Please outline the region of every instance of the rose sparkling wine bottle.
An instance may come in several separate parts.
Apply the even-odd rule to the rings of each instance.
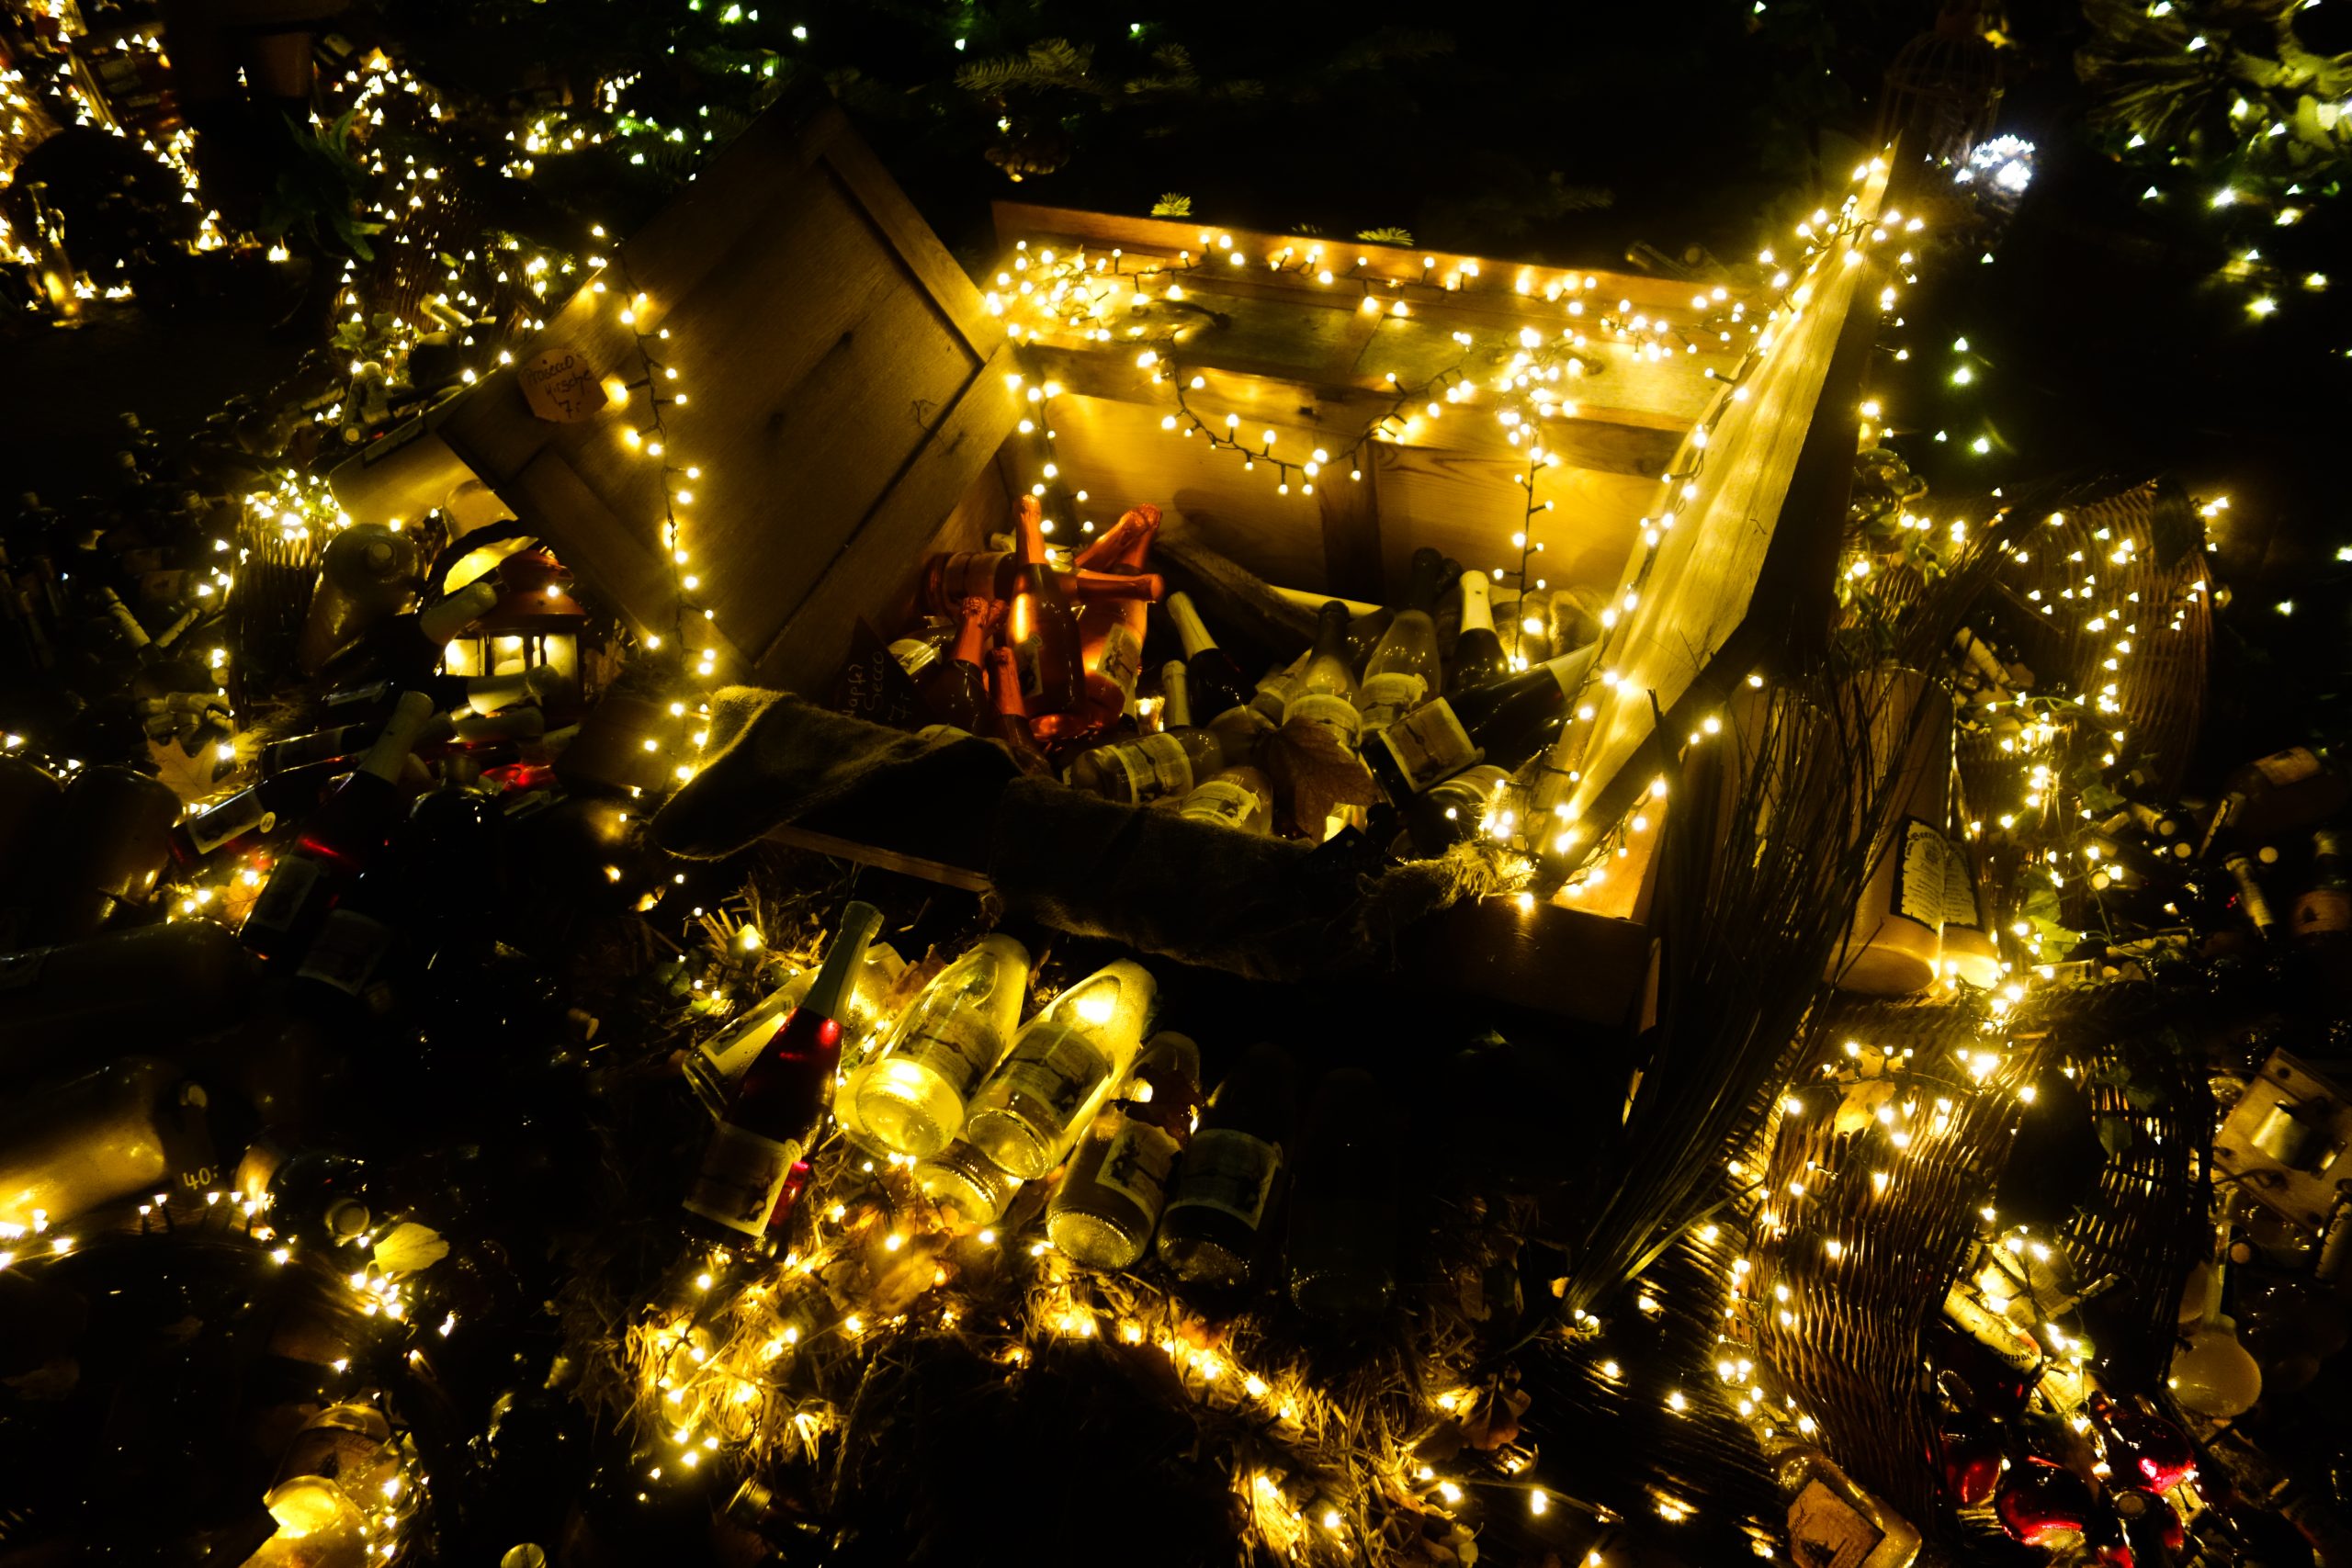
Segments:
[[[1146,1044],[1124,1095],[1104,1107],[1075,1150],[1046,1209],[1051,1243],[1082,1267],[1101,1270],[1124,1270],[1144,1257],[1163,1207],[1174,1167],[1193,1129],[1200,1109],[1198,1050],[1189,1037],[1164,1031]]]
[[[1021,571],[1009,621],[1009,638],[1017,661],[1020,694],[1031,717],[1060,713],[1080,705],[1084,694],[1084,672],[1078,620],[1064,586],[1048,561],[1041,508],[1035,497],[1023,496],[1020,502],[1019,528]]]
[[[1114,724],[1132,703],[1139,676],[1150,600],[1145,597],[1115,599],[1082,596],[1077,613],[1084,690],[1081,702],[1069,710],[1040,718],[1037,728],[1049,739],[1092,733]],[[1113,543],[1105,570],[1114,575],[1144,578],[1143,569],[1159,528],[1159,509],[1147,505],[1125,513],[1105,537]]]
[[[842,1012],[866,946],[881,925],[881,913],[871,905],[853,901],[844,908],[838,931],[809,990],[741,1081],[713,1135],[684,1204],[686,1229],[715,1243],[744,1248],[760,1246],[795,1166],[810,1148],[829,1104],[841,1051]]]
[[[860,1089],[857,1111],[872,1134],[891,1149],[921,1158],[944,1150],[963,1127],[968,1093],[1001,1060],[1016,1028],[1030,969],[1030,954],[1019,941],[1001,932],[985,936],[933,979],[901,1016]]]

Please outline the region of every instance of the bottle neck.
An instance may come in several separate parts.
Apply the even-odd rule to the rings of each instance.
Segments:
[[[981,665],[984,659],[988,628],[988,604],[984,599],[969,598],[962,602],[961,612],[963,617],[951,656],[956,660],[974,666]]]
[[[1018,526],[1019,552],[1021,560],[1029,566],[1049,570],[1045,536],[1042,510],[1034,497],[1023,497],[1020,507]]]
[[[1317,662],[1328,658],[1348,664],[1349,629],[1350,618],[1345,607],[1335,601],[1326,605],[1318,617],[1318,627],[1309,663]]]
[[[1167,596],[1165,606],[1177,630],[1185,658],[1189,660],[1207,650],[1214,649],[1218,646],[1207,630],[1188,595],[1180,592]]]
[[[1592,662],[1593,649],[1588,647],[1547,660],[1540,667],[1551,675],[1565,696],[1573,699],[1580,689]]]
[[[1187,669],[1182,661],[1170,660],[1163,667],[1162,677],[1165,697],[1163,712],[1163,728],[1191,728],[1193,722],[1190,707]]]
[[[1464,633],[1482,628],[1492,633],[1493,625],[1487,581],[1483,572],[1465,571],[1461,579],[1462,604],[1459,630]]]
[[[865,950],[882,922],[879,910],[866,903],[853,901],[845,907],[838,931],[817,976],[800,1004],[823,1018],[839,1019],[848,998]]]
[[[417,743],[418,737],[434,714],[433,699],[422,692],[406,692],[401,694],[383,729],[361,759],[356,771],[391,783]]]
[[[1003,718],[1026,723],[1028,716],[1022,694],[1012,651],[1008,649],[1000,649],[992,651],[989,657],[990,687],[995,713]]]
[[[429,644],[437,645],[447,642],[467,625],[497,604],[497,590],[487,581],[475,581],[418,612],[415,624],[418,634]]]

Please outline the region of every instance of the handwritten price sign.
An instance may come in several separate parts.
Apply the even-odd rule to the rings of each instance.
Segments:
[[[524,396],[536,417],[554,423],[580,423],[604,412],[609,402],[598,368],[584,352],[571,348],[552,348],[540,353],[520,367],[519,378]]]

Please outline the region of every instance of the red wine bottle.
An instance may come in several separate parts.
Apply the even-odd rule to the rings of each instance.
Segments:
[[[991,609],[989,600],[973,597],[963,600],[958,606],[959,625],[956,639],[946,657],[933,660],[916,680],[917,690],[935,721],[976,735],[983,733],[990,706],[984,664]]]
[[[388,723],[356,766],[302,822],[296,845],[277,862],[240,931],[248,946],[266,960],[300,953],[316,931],[335,894],[347,886],[382,852],[406,805],[395,780],[433,712],[430,697],[413,693],[403,694]]]
[[[1207,629],[1192,600],[1182,592],[1170,594],[1165,604],[1183,649],[1193,711],[1205,722],[1248,702],[1253,685],[1233,657],[1219,647]]]
[[[854,900],[845,907],[836,936],[809,989],[739,1084],[715,1132],[684,1203],[688,1231],[721,1245],[745,1248],[761,1247],[793,1168],[812,1145],[831,1098],[841,1054],[842,1019],[865,949],[881,924],[879,910]]]
[[[1031,717],[1062,712],[1079,705],[1083,695],[1083,667],[1077,618],[1061,581],[1050,565],[1045,542],[1042,511],[1034,497],[1023,497],[1020,505],[1019,525],[1021,572],[1009,623],[1009,637],[1018,662],[1021,693]]]
[[[2171,1420],[2117,1403],[2102,1393],[2093,1392],[2086,1404],[2107,1461],[2114,1474],[2128,1484],[2142,1485],[2158,1494],[2166,1493],[2197,1474],[2197,1454],[2187,1434]]]

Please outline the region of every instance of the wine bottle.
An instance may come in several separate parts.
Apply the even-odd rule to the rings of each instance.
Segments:
[[[1046,554],[1041,509],[1035,498],[1023,495],[1019,506],[1020,585],[1012,601],[1008,635],[1017,661],[1020,694],[1032,718],[1078,706],[1083,696],[1083,669],[1077,617]]]
[[[262,749],[258,768],[264,778],[322,763],[352,764],[380,731],[380,726],[361,722],[343,724],[267,743]]]
[[[1225,766],[1221,743],[1216,732],[1185,726],[1090,749],[1072,761],[1069,780],[1072,787],[1117,801],[1139,805],[1160,799],[1182,800],[1191,794],[1196,782],[1213,774]]]
[[[1189,595],[1180,592],[1169,594],[1166,604],[1183,650],[1185,670],[1195,710],[1205,721],[1246,702],[1252,689],[1238,662],[1212,637]]]
[[[1311,650],[1302,653],[1288,664],[1271,669],[1254,686],[1249,705],[1271,725],[1280,725],[1310,655]]]
[[[914,1173],[918,1186],[929,1198],[967,1225],[985,1225],[1001,1217],[1023,1182],[1002,1168],[970,1142],[958,1140],[938,1154],[919,1161]]]
[[[1485,761],[1510,772],[1544,748],[1558,731],[1592,662],[1593,649],[1589,647],[1489,683],[1430,701],[1380,733],[1376,743],[1365,749],[1367,763],[1392,800],[1401,803],[1466,768]]]
[[[250,833],[269,833],[281,818],[300,816],[316,806],[327,786],[350,770],[349,760],[329,760],[272,775],[232,795],[191,812],[172,831],[174,855],[184,863],[192,863]]]
[[[351,773],[304,819],[297,844],[277,861],[239,931],[247,945],[267,961],[300,953],[314,932],[335,892],[349,885],[382,851],[402,814],[401,794],[394,782],[433,710],[430,699],[421,694],[404,694],[392,716]]]
[[[220,1176],[207,1121],[207,1092],[172,1063],[147,1056],[125,1055],[105,1066],[17,1098],[0,1122],[0,1224],[52,1226],[114,1201],[171,1190],[196,1191],[212,1184]]]
[[[990,1074],[969,1103],[965,1136],[1007,1171],[1026,1180],[1041,1177],[1058,1164],[1134,1057],[1154,1006],[1155,985],[1149,974],[1129,961],[1115,961],[1063,992],[1048,1008],[1023,1026],[1005,1058]]]
[[[681,1069],[696,1096],[715,1118],[722,1117],[740,1082],[813,985],[818,970],[813,966],[787,974],[763,999],[729,1021],[715,1034],[687,1055]],[[852,982],[842,1021],[843,1036],[851,1039],[875,1032],[881,1023],[880,1010],[903,966],[887,943],[870,943]]]
[[[508,674],[474,676],[432,675],[408,682],[405,689],[424,691],[438,708],[458,716],[491,714],[544,697],[561,686],[561,676],[550,667],[541,665]],[[390,682],[381,680],[329,691],[322,702],[328,715],[348,722],[382,721],[404,688]]]
[[[2005,1532],[2028,1546],[2063,1548],[2084,1539],[2097,1527],[2099,1506],[2087,1483],[2071,1471],[2039,1460],[2013,1465],[2004,1476],[1996,1495],[1995,1507]]]
[[[2299,944],[2315,948],[2338,948],[2352,940],[2352,879],[2347,879],[2341,837],[2335,830],[2322,829],[2313,834],[2313,877],[2308,888],[2299,896],[2290,914],[2291,939]]]
[[[860,1116],[872,1134],[890,1149],[922,1158],[943,1151],[963,1128],[967,1095],[1000,1062],[1016,1028],[1027,984],[1031,957],[1023,943],[1001,932],[987,935],[932,980],[892,1028],[857,1100]]]
[[[948,655],[932,661],[916,680],[916,688],[934,721],[977,735],[983,733],[989,706],[988,686],[983,666],[991,609],[988,601],[971,597],[959,603],[956,638]]]
[[[1437,549],[1423,547],[1412,558],[1407,599],[1365,663],[1363,679],[1355,698],[1366,734],[1383,729],[1442,688],[1442,674],[1434,617],[1435,604],[1441,587],[1443,558]]]
[[[1488,579],[1482,572],[1465,571],[1458,578],[1461,598],[1460,626],[1447,673],[1446,693],[1460,693],[1499,679],[1510,672],[1510,660],[1494,627]]]
[[[330,536],[321,552],[321,570],[297,648],[297,666],[305,675],[315,675],[339,652],[353,643],[367,628],[404,610],[414,601],[419,568],[413,537],[382,525],[357,523]]]
[[[989,671],[993,705],[989,736],[1003,746],[1022,772],[1034,776],[1050,776],[1051,767],[1036,745],[1016,668],[1016,653],[1011,649],[1000,647],[989,650]]]
[[[1399,1162],[1396,1123],[1376,1079],[1361,1068],[1340,1068],[1326,1076],[1310,1106],[1301,1135],[1284,1247],[1289,1292],[1294,1304],[1308,1315],[1337,1321],[1361,1321],[1385,1314],[1394,1302],[1398,1218],[1396,1178]]]
[[[2239,908],[2260,940],[2266,943],[2275,942],[2279,934],[2277,919],[2256,872],[2253,858],[2242,853],[2233,853],[2224,860],[2224,868],[2237,886]]]
[[[1037,728],[1050,739],[1091,733],[1114,723],[1132,703],[1140,672],[1149,600],[1139,598],[1082,598],[1077,612],[1080,655],[1084,670],[1084,694],[1080,703],[1068,711],[1040,719]],[[1117,575],[1140,576],[1159,526],[1158,508],[1144,505],[1125,514],[1114,530],[1119,545],[1108,558],[1107,570]]]
[[[254,1140],[231,1172],[228,1185],[234,1197],[268,1213],[272,1225],[288,1238],[300,1239],[322,1235],[329,1241],[343,1242],[367,1232],[374,1217],[369,1200],[367,1166],[357,1158],[331,1149],[304,1146],[277,1133],[267,1131]]]
[[[1289,1055],[1271,1043],[1253,1045],[1209,1099],[1202,1122],[1186,1149],[1159,1230],[1156,1250],[1159,1260],[1185,1283],[1226,1287],[1244,1280],[1261,1249],[1261,1237],[1283,1166],[1283,1151],[1295,1112],[1295,1068]]]
[[[1256,767],[1243,764],[1224,768],[1197,785],[1181,803],[1179,814],[1191,819],[1250,833],[1264,834],[1271,830],[1274,792],[1268,776]]]
[[[1082,1267],[1101,1270],[1125,1270],[1144,1257],[1164,1204],[1172,1171],[1200,1111],[1198,1049],[1187,1036],[1163,1031],[1146,1044],[1121,1095],[1103,1108],[1076,1148],[1047,1207],[1047,1232],[1053,1245]]]
[[[1019,555],[1011,551],[954,552],[933,557],[926,566],[923,588],[923,606],[932,615],[949,616],[962,599],[975,597],[1009,603],[1019,592],[1025,568]],[[1111,558],[1109,553],[1096,553],[1107,542],[1114,548],[1121,536],[1115,528],[1081,553],[1075,570],[1060,575],[1068,593],[1082,603],[1097,600],[1161,599],[1165,592],[1165,581],[1157,573],[1125,574],[1091,569],[1091,560]]]
[[[2244,764],[2224,778],[2222,795],[2211,818],[2199,853],[2201,859],[2225,833],[2255,838],[2321,820],[2338,809],[2352,792],[2335,749],[2323,743],[2290,748]]]
[[[1340,601],[1329,601],[1319,610],[1317,636],[1283,710],[1283,723],[1299,720],[1320,724],[1331,731],[1351,752],[1356,749],[1362,728],[1362,716],[1355,705],[1357,686],[1347,654],[1348,610]]]
[[[468,626],[498,606],[498,589],[489,581],[476,581],[420,609],[402,612],[372,623],[352,644],[338,653],[321,674],[329,686],[343,687],[385,679],[404,690],[435,671],[443,661],[447,644]]]
[[[1434,785],[1419,796],[1396,852],[1440,853],[1455,843],[1469,841],[1485,834],[1510,784],[1510,774],[1503,769],[1488,763],[1468,768]]]
[[[2085,1404],[2098,1433],[2103,1455],[2115,1476],[2122,1483],[2143,1486],[2161,1495],[2196,1476],[2198,1464],[2195,1448],[2182,1428],[2165,1417],[2117,1403],[2104,1393],[2093,1391]]]
[[[746,1248],[763,1244],[791,1169],[810,1147],[829,1103],[840,1056],[842,1022],[853,978],[883,917],[873,906],[854,901],[846,906],[832,943],[808,993],[742,1079],[716,1130],[684,1202],[688,1231],[718,1243]]]

